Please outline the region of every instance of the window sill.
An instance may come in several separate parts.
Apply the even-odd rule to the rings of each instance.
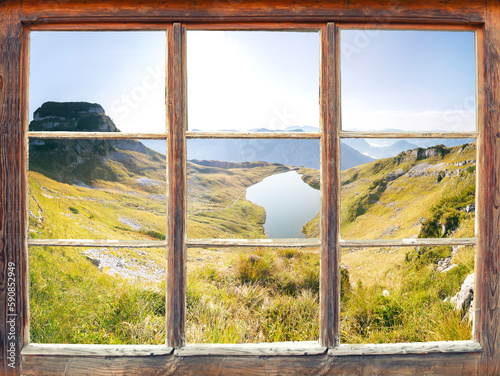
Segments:
[[[342,345],[333,349],[328,349],[319,345],[315,340],[307,342],[288,342],[241,344],[193,344],[177,349],[161,345],[104,345],[70,344],[28,344],[22,350],[22,356],[53,356],[86,357],[145,357],[173,355],[180,357],[201,356],[309,356],[328,354],[335,357],[346,356],[406,355],[427,354],[472,353],[482,353],[482,346],[476,341],[451,341],[412,343],[373,344],[351,345]]]
[[[145,357],[169,355],[173,353],[173,348],[162,345],[101,345],[79,344],[29,344],[23,347],[21,354],[23,356],[49,356],[102,357]]]
[[[403,355],[459,353],[478,353],[482,352],[482,348],[481,344],[475,341],[467,340],[469,341],[442,341],[432,342],[410,343],[373,344],[351,345],[343,345],[329,350],[329,356],[343,356],[388,355]]]
[[[323,355],[327,353],[327,348],[320,346],[317,341],[309,341],[305,342],[284,342],[266,343],[244,344],[198,344],[188,345],[174,351],[174,355],[183,357],[190,356],[288,356]]]

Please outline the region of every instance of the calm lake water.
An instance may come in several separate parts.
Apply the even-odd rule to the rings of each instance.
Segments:
[[[301,176],[294,171],[278,174],[265,178],[260,182],[248,188],[246,194],[247,200],[263,207],[266,212],[266,221],[264,225],[265,231],[269,238],[303,238],[302,228],[319,213],[320,207],[320,194],[319,190],[314,189],[302,181]]]

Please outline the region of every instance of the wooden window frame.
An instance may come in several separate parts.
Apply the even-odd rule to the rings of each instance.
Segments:
[[[44,2],[35,0],[5,0],[0,3],[0,262],[3,277],[0,284],[0,342],[1,352],[0,374],[186,374],[298,374],[458,374],[495,375],[500,373],[500,309],[499,305],[500,259],[500,190],[498,177],[500,173],[500,85],[500,4],[493,0],[451,0],[445,3],[428,1],[364,0],[351,4],[338,0],[319,3],[309,0],[297,4],[291,0],[271,0],[256,2],[210,1],[205,2],[148,0],[138,3],[128,0],[85,0]],[[29,345],[28,294],[26,174],[27,146],[27,102],[28,30],[99,30],[164,30],[166,24],[172,24],[168,31],[168,65],[167,98],[169,129],[165,137],[168,141],[167,164],[169,219],[167,230],[167,304],[172,311],[167,316],[167,346]],[[189,134],[185,132],[185,71],[182,53],[183,23],[202,25],[207,23],[255,28],[256,24],[322,24],[322,90],[320,98],[322,111],[322,193],[329,201],[323,200],[323,215],[321,241],[321,292],[320,343],[296,343],[253,345],[183,345],[184,321],[185,274],[183,270],[186,241],[185,230],[174,223],[185,223],[185,141]],[[336,22],[365,26],[369,23],[394,27],[475,29],[477,41],[478,131],[477,211],[476,304],[473,340],[469,341],[376,345],[340,345],[338,340],[339,310],[339,275],[333,272],[339,267],[338,180],[340,172],[338,155],[341,132],[334,130],[339,123],[338,76],[339,72]],[[15,277],[15,313],[7,317],[10,300],[7,276],[11,266]],[[13,354],[14,368],[9,366],[8,354]],[[156,134],[141,138],[157,138]]]

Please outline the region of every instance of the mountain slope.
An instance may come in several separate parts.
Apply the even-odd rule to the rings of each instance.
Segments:
[[[383,159],[342,172],[341,205],[341,234],[343,239],[369,239],[418,237],[422,223],[431,216],[431,208],[439,203],[441,199],[451,198],[475,186],[475,173],[476,151],[475,142],[450,148],[438,146],[425,149],[419,148],[402,152],[396,157]],[[452,236],[463,226],[462,236],[473,236],[474,212],[467,213],[453,230],[444,231],[446,236]],[[311,237],[318,236],[318,217],[306,226],[306,233]],[[459,209],[464,213],[465,207]]]
[[[202,160],[215,160],[231,162],[264,161],[271,163],[279,163],[291,166],[297,166],[320,169],[320,153],[319,140],[301,139],[230,139],[224,140],[216,139],[212,140],[200,139],[189,139],[187,142],[187,155],[189,160],[193,159]],[[342,156],[341,165],[342,170],[373,161],[373,159],[364,155],[342,142],[341,145]]]

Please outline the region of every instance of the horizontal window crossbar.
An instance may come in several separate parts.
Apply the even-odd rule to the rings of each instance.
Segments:
[[[457,139],[468,138],[478,138],[478,132],[383,132],[385,131],[377,132],[369,132],[347,131],[340,131],[339,134],[341,138],[384,138],[382,139],[391,138],[453,138]]]
[[[98,240],[86,239],[30,239],[28,242],[28,246],[51,246],[74,247],[103,247],[126,248],[155,248],[166,247],[168,243],[165,241],[144,241],[122,240],[106,240],[102,239]]]
[[[187,246],[191,248],[216,247],[263,247],[294,248],[317,247],[321,244],[319,239],[187,239]]]
[[[418,246],[447,246],[470,245],[477,245],[477,238],[412,238],[410,239],[387,239],[365,240],[340,240],[339,245],[344,248],[355,248],[378,247],[395,247]]]
[[[227,247],[260,247],[297,248],[318,247],[322,244],[319,239],[188,239],[186,245],[191,248],[216,247],[222,248]],[[474,238],[460,238],[454,239],[432,238],[423,239],[419,238],[413,239],[387,239],[365,240],[340,240],[339,245],[344,248],[388,247],[423,246],[446,246],[469,245],[476,245],[478,239]],[[94,247],[96,246],[122,248],[120,247],[136,248],[154,248],[165,247],[169,244],[165,241],[112,240],[98,239],[31,239],[27,241],[29,246],[52,246],[75,247]]]
[[[154,139],[158,140],[167,139],[168,137],[166,133],[135,133],[113,132],[72,132],[47,131],[43,132],[28,132],[28,138],[49,139]]]
[[[219,139],[230,139],[228,138],[237,139],[242,138],[251,139],[268,138],[272,139],[276,138],[293,139],[317,139],[321,138],[321,132],[276,132],[272,131],[266,132],[223,132],[225,131],[215,132],[187,131],[186,134],[186,138],[196,138]]]

